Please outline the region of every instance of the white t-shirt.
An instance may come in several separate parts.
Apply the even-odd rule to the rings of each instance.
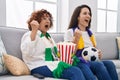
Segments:
[[[82,31],[82,37],[84,41],[84,47],[93,46],[89,36],[87,32],[88,31]],[[73,41],[73,37],[74,33],[73,34],[73,29],[68,29],[65,34],[64,37],[64,41]]]
[[[58,61],[45,61],[45,48],[52,48],[53,46],[57,46],[56,45],[53,39],[51,37],[51,41],[50,41],[45,37],[40,37],[41,33],[40,31],[37,32],[36,39],[33,41],[32,42],[30,37],[31,31],[27,32],[23,35],[21,42],[21,45],[22,57],[24,61],[27,65],[29,68],[31,70],[38,67],[42,66],[46,66],[44,65],[48,66],[48,68],[52,71],[56,68],[58,63],[60,62]],[[52,44],[51,42],[52,40]]]

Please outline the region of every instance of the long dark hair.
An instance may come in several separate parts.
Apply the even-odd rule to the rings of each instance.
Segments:
[[[80,5],[82,6],[78,6],[74,11],[71,18],[71,21],[70,21],[68,29],[77,27],[78,25],[78,17],[81,12],[82,9],[84,8],[88,8],[90,12],[90,16],[92,16],[92,13],[90,7],[87,5]],[[91,19],[89,23],[89,24],[87,28],[90,28],[91,23]]]

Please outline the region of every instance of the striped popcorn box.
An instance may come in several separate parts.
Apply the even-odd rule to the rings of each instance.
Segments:
[[[73,60],[72,62],[72,55],[74,54],[75,48],[75,44],[71,42],[61,42],[57,43],[58,50],[60,54],[60,60],[67,63],[72,64]]]

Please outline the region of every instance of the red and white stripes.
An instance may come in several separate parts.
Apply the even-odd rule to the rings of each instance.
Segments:
[[[57,43],[58,50],[60,54],[60,60],[67,63],[72,64],[72,55],[74,54],[75,48],[75,44],[70,42],[59,42],[61,43]]]

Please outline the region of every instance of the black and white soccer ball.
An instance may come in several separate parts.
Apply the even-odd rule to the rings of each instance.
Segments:
[[[82,54],[83,59],[87,61],[98,61],[99,60],[98,53],[98,49],[97,49],[94,47],[87,47],[83,49]]]

